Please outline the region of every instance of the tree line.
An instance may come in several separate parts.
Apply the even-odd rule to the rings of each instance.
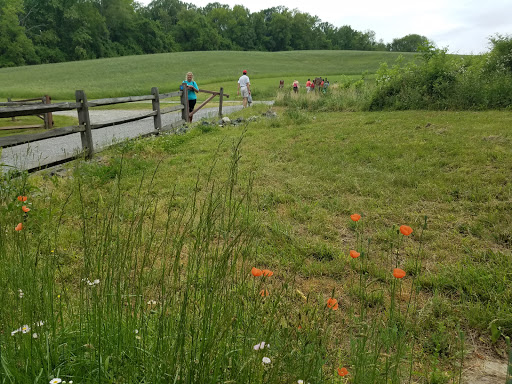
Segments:
[[[230,6],[214,2],[202,8],[177,0],[155,0],[146,7],[132,0],[0,0],[0,67],[81,60],[139,54],[185,51],[231,50],[272,51],[301,50],[370,50],[415,51],[420,45],[428,45],[426,37],[418,35],[408,35],[389,44],[376,40],[375,31],[358,31],[347,25],[336,27],[309,14],[279,6],[252,13],[241,5]]]

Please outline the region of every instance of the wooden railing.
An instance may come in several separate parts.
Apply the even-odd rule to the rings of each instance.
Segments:
[[[92,132],[94,130],[144,119],[153,116],[154,130],[148,134],[157,135],[161,132],[169,131],[188,122],[189,116],[187,92],[182,91],[160,94],[157,87],[153,87],[150,95],[100,99],[88,101],[85,92],[78,89],[75,94],[76,102],[66,102],[50,104],[13,105],[8,103],[0,103],[0,118],[41,114],[62,111],[77,110],[78,118],[78,125],[58,128],[35,134],[9,136],[0,138],[0,148],[5,148],[73,134],[80,133],[82,149],[82,153],[88,159],[92,158],[94,151]],[[89,108],[125,103],[145,101],[152,100],[152,110],[134,117],[125,118],[98,124],[90,124]],[[213,95],[191,113],[195,113],[215,96],[220,95],[219,115],[222,116],[222,98],[230,96],[223,93],[222,87],[219,92],[199,90]],[[165,114],[181,111],[181,119],[170,124],[162,126],[161,116]],[[180,97],[180,104],[161,109],[159,101],[172,97]],[[71,154],[67,160],[72,160],[78,156]]]
[[[25,99],[21,100],[13,100],[10,98],[7,99],[7,103],[0,103],[0,106],[12,106],[32,104],[51,104],[51,98],[48,94],[38,98]],[[28,125],[16,126],[11,126],[7,128],[11,130],[22,129],[39,128],[43,127],[46,129],[52,129],[54,124],[51,112],[47,112],[42,115],[35,115],[44,121],[43,125],[32,124]],[[13,116],[11,121],[16,121],[15,117]]]

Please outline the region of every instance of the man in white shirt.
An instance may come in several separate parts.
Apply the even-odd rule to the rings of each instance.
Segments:
[[[247,106],[249,95],[251,94],[250,87],[250,81],[246,70],[243,70],[243,75],[239,78],[238,83],[238,94],[242,93],[241,94],[243,99],[243,107],[246,108]]]

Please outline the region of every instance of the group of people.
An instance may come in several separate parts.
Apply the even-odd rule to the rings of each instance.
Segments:
[[[197,101],[197,94],[199,91],[198,85],[194,80],[193,73],[189,71],[186,75],[186,80],[183,81],[182,86],[187,90],[188,94],[189,121],[192,122],[193,116],[189,113],[193,112],[195,106]],[[250,80],[247,74],[247,70],[243,70],[242,76],[238,79],[238,91],[237,95],[241,93],[243,100],[243,107],[245,108],[252,103],[252,99],[250,87]]]
[[[308,77],[308,79],[306,83],[306,87],[307,93],[316,90],[314,89],[319,90],[325,93],[329,85],[329,82],[327,78],[324,79],[320,77],[316,77],[312,82]]]
[[[329,85],[329,82],[327,78],[323,79],[323,78],[318,77],[313,80],[312,82],[310,78],[308,78],[308,79],[305,86],[308,93],[315,90],[315,89],[320,90],[325,93]],[[292,86],[294,93],[298,93],[299,91],[300,86],[298,81],[294,80],[292,84]],[[284,80],[280,80],[279,86],[280,90],[284,88]]]

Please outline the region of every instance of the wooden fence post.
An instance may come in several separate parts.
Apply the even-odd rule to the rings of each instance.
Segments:
[[[189,116],[188,97],[188,91],[186,87],[182,84],[179,89],[183,92],[181,98],[181,103],[184,107],[182,111],[182,120],[184,120],[187,124],[189,121]]]
[[[85,152],[86,158],[88,159],[92,158],[93,154],[93,144],[91,126],[86,94],[83,90],[77,90],[75,93],[76,98],[76,102],[82,104],[77,109],[78,115],[79,125],[84,125],[85,131],[80,133],[81,136],[82,148]]]
[[[223,115],[222,111],[223,103],[223,87],[220,88],[219,97],[219,116],[221,119]]]
[[[16,121],[16,117],[15,119],[14,115],[11,119],[12,121]],[[7,98],[7,101],[10,102],[13,100],[11,98]]]
[[[152,101],[152,107],[154,112],[155,110],[156,114],[155,116],[154,114],[154,124],[155,134],[158,135],[162,126],[161,118],[160,105],[159,96],[159,92],[157,87],[153,87],[151,90],[151,94],[155,97]]]
[[[51,112],[49,112],[44,114],[44,121],[45,129],[49,129],[53,128],[53,117]],[[45,95],[43,98],[43,103],[46,104],[51,104],[51,98],[49,95]]]

